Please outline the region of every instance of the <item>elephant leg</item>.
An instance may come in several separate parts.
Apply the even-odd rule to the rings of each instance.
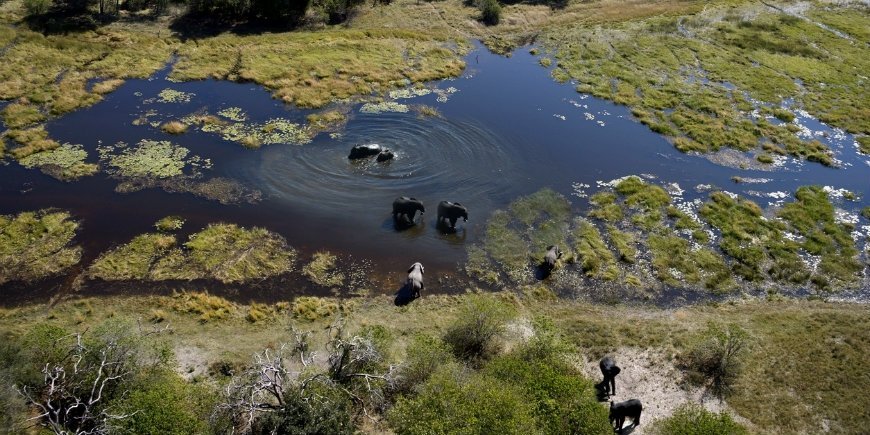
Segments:
[[[457,220],[457,218],[453,217],[451,217],[450,220],[451,229],[455,229],[455,225]]]

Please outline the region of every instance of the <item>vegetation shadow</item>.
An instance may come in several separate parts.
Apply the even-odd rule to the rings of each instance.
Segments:
[[[225,33],[232,33],[239,36],[256,35],[265,33],[290,31],[299,28],[299,20],[294,18],[286,21],[271,19],[233,17],[208,15],[203,13],[188,12],[176,18],[170,23],[169,28],[179,39],[183,41],[200,39],[212,37]]]
[[[634,432],[634,431],[637,427],[633,422],[632,424],[628,426],[621,429],[615,430],[615,433],[619,435],[628,435]]]

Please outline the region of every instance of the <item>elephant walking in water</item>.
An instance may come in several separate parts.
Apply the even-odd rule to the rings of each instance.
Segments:
[[[467,208],[458,203],[454,203],[449,201],[441,201],[438,206],[438,211],[437,222],[439,225],[446,220],[450,222],[450,228],[455,230],[455,224],[460,217],[463,218],[464,222],[467,222],[468,216]]]
[[[422,203],[423,202],[411,197],[403,197],[405,196],[395,199],[393,203],[392,215],[394,220],[398,221],[399,217],[402,216],[413,224],[416,213],[418,210],[422,216],[425,212],[425,208]]]

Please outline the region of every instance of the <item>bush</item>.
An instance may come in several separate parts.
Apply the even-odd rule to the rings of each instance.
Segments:
[[[597,402],[593,385],[572,368],[552,355],[542,359],[524,360],[521,356],[512,354],[492,361],[484,371],[493,377],[520,389],[527,401],[533,402],[537,426],[547,434],[611,434],[613,430],[608,421],[608,410]]]
[[[743,435],[749,433],[747,429],[733,420],[730,415],[724,412],[714,413],[696,405],[683,405],[670,417],[657,421],[652,428],[652,433],[659,435]]]
[[[488,25],[496,25],[500,22],[501,8],[497,0],[480,0],[479,4],[478,6],[481,12],[481,21]]]
[[[124,398],[116,402],[114,412],[121,414],[132,414],[129,418],[118,421],[112,428],[118,432],[144,435],[153,434],[180,435],[204,432],[204,425],[207,406],[196,406],[202,403],[201,397],[205,394],[196,395],[193,386],[188,384],[175,373],[169,370],[161,370],[139,379]]]
[[[536,432],[536,427],[533,407],[520,390],[511,385],[490,377],[465,373],[462,368],[455,365],[445,365],[440,369],[423,385],[419,394],[412,398],[401,398],[388,414],[388,420],[396,433],[405,435],[422,434],[450,434],[457,433],[480,434],[527,434]]]
[[[347,435],[354,434],[354,426],[351,417],[352,405],[346,395],[334,387],[316,382],[304,391],[297,387],[286,389],[283,396],[284,406],[279,412],[267,413],[254,421],[251,430],[252,435],[279,433],[289,435],[324,434]]]
[[[735,325],[729,325],[726,329],[715,325],[711,325],[700,342],[679,356],[679,366],[687,371],[687,381],[699,385],[704,385],[711,389],[713,393],[720,397],[726,396],[732,392],[734,384],[742,371],[742,359],[744,355],[748,337],[746,332],[741,328]]]
[[[500,343],[496,340],[504,331],[505,324],[511,317],[510,310],[496,300],[482,296],[470,297],[466,305],[462,308],[456,321],[449,327],[444,336],[444,340],[456,357],[474,364],[478,364],[496,355],[500,350]]]
[[[24,0],[24,6],[26,11],[28,15],[41,15],[47,13],[53,4],[52,0]]]
[[[453,360],[448,346],[443,341],[437,338],[421,334],[413,337],[406,351],[406,358],[398,368],[393,383],[393,391],[402,394],[408,394],[427,381],[432,374],[441,366]]]

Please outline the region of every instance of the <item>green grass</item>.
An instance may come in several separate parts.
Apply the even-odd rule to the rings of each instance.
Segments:
[[[13,216],[0,215],[0,284],[12,281],[34,281],[59,274],[79,263],[82,255],[81,247],[72,243],[79,225],[68,213],[48,210],[34,212],[23,212]]]
[[[292,271],[295,254],[283,238],[262,228],[245,229],[232,224],[213,224],[192,235],[182,246],[178,246],[175,236],[167,234],[142,234],[129,242],[101,255],[88,269],[88,277],[109,281],[140,280],[144,281],[209,279],[227,283],[237,283],[264,279]]]
[[[812,301],[768,301],[753,299],[724,304],[706,304],[667,309],[644,306],[602,306],[570,300],[535,299],[527,296],[511,297],[509,291],[486,296],[512,305],[522,319],[548,319],[574,355],[594,362],[607,353],[619,353],[622,348],[637,349],[655,354],[672,355],[688,349],[707,329],[709,324],[737,324],[751,337],[744,369],[736,380],[734,393],[725,400],[730,411],[758,432],[817,432],[824,422],[836,432],[845,432],[863,423],[864,411],[870,407],[865,391],[870,387],[870,362],[864,356],[870,352],[870,318],[866,305]],[[207,367],[223,364],[232,367],[250,362],[250,354],[288,341],[287,328],[312,333],[311,349],[319,348],[323,340],[319,331],[330,324],[340,309],[322,309],[321,314],[299,315],[284,302],[269,306],[231,302],[217,296],[199,293],[180,293],[173,296],[139,296],[64,300],[52,305],[30,305],[0,309],[0,330],[19,337],[39,323],[71,330],[83,330],[111,318],[148,319],[155,310],[162,310],[163,323],[172,325],[172,334],[162,335],[176,351],[194,352],[195,360],[177,358],[179,372],[194,368],[207,374]],[[391,346],[391,363],[400,364],[418,335],[440,336],[464,305],[467,296],[427,296],[406,307],[396,307],[389,295],[358,300],[354,309],[342,311],[348,330],[381,329],[394,339]],[[520,388],[547,388],[549,375],[530,385],[515,376],[513,385]],[[246,318],[251,309],[272,313],[269,321],[252,322]],[[508,360],[491,370],[506,374],[512,366]],[[681,388],[679,375],[663,388]],[[524,339],[513,337],[510,342],[513,349],[523,345]],[[211,374],[196,376],[197,382],[212,382]],[[654,363],[669,368],[674,362],[664,358]],[[330,300],[314,300],[310,306],[319,306]],[[292,306],[301,306],[303,298],[297,298]],[[307,308],[299,308],[299,314],[312,312]],[[554,409],[563,402],[551,402]]]
[[[325,251],[314,253],[311,261],[302,268],[302,274],[306,276],[309,280],[318,285],[328,287],[334,287],[341,286],[345,279],[344,274],[337,270],[337,258],[335,255]]]
[[[575,224],[574,236],[575,244],[575,249],[578,255],[582,269],[587,276],[600,278],[606,281],[611,281],[617,278],[619,272],[616,266],[616,261],[612,253],[605,244],[600,232],[594,225],[586,221],[578,220]]]

